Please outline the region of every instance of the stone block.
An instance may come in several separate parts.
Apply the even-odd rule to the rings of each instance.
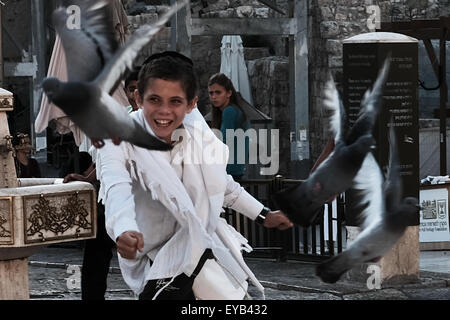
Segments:
[[[274,83],[275,92],[277,92],[279,94],[283,95],[288,97],[289,95],[289,82],[287,81],[278,81]]]
[[[167,12],[169,7],[168,5],[157,5],[156,7],[155,5],[156,11],[156,13],[159,15],[161,15]]]
[[[269,57],[270,55],[269,48],[265,47],[260,47],[250,48],[246,47],[248,48],[244,48],[244,54],[245,60],[249,62],[250,60],[261,59],[259,58]]]
[[[124,6],[125,9],[127,10],[131,8],[135,5],[136,5],[136,0],[123,0],[122,2]]]
[[[230,6],[230,1],[226,0],[218,0],[217,2],[209,4],[208,2],[208,6],[203,10],[206,12],[216,11],[225,10],[229,8]]]
[[[269,16],[270,11],[269,8],[255,8],[254,11],[254,17],[257,18],[268,18]]]
[[[348,16],[347,18],[347,14],[340,13],[336,13],[335,18],[338,21],[342,20],[341,21],[347,20]]]
[[[247,67],[249,78],[253,77],[255,74],[255,61],[251,60],[249,61],[247,61]]]
[[[29,299],[29,290],[28,269],[28,263],[27,259],[19,259],[17,260],[0,261],[0,300],[25,300]]]
[[[328,66],[331,68],[340,68],[344,65],[343,64],[342,56],[330,56],[328,62]]]
[[[140,19],[141,25],[146,24],[150,24],[155,23],[158,19],[159,16],[158,15],[155,11],[154,13],[148,13],[142,14],[140,15]]]
[[[250,18],[254,17],[255,13],[255,11],[253,7],[251,6],[240,6],[240,7],[235,8],[237,17],[242,18]]]
[[[248,1],[242,0],[229,0],[229,6],[235,8],[239,6],[241,6],[248,3]]]
[[[414,282],[418,281],[419,273],[419,261],[420,255],[419,240],[419,226],[409,226],[403,236],[389,253],[382,258],[380,262],[382,273],[381,275],[383,283],[393,284]]]
[[[325,6],[321,6],[320,9],[321,15],[323,20],[332,20],[334,17],[334,15],[330,8],[331,7]]]
[[[328,54],[342,56],[342,42],[341,40],[327,39],[326,44],[326,49]]]
[[[229,8],[229,9],[217,11],[213,11],[204,16],[206,17],[204,18],[232,18],[236,16],[235,9],[231,8]]]
[[[366,283],[371,274],[368,268],[372,265],[379,266],[381,273],[380,285],[387,285],[413,283],[417,282],[419,278],[419,258],[420,254],[418,236],[418,226],[412,226],[407,228],[404,235],[392,249],[377,263],[366,263],[356,267],[346,273],[345,277],[349,280]],[[358,227],[347,226],[347,246],[351,244],[361,232]]]
[[[338,35],[339,35],[340,29],[338,23],[335,21],[324,21],[320,23],[320,31],[323,38],[332,38]]]
[[[288,80],[289,76],[288,62],[286,61],[271,61],[269,69],[269,74],[271,79],[274,80]]]

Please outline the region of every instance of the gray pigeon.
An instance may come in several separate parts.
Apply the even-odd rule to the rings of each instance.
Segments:
[[[122,48],[118,49],[110,16],[110,1],[104,0],[65,0],[62,7],[53,12],[53,22],[62,42],[66,54],[68,74],[68,82],[62,82],[53,77],[44,79],[42,86],[50,101],[63,110],[66,114],[87,136],[91,138],[95,146],[101,148],[104,144],[103,139],[112,139],[117,145],[122,140],[127,141],[137,146],[149,149],[160,150],[168,150],[172,147],[149,133],[133,119],[129,115],[124,107],[110,96],[117,88],[121,81],[133,68],[133,64],[139,53],[143,48],[166,23],[174,13],[186,5],[189,1],[184,0],[171,6],[168,10],[155,24],[142,26],[132,35]],[[70,10],[74,6],[80,9],[81,17],[79,26],[72,25],[72,16]]]
[[[388,57],[373,87],[373,91],[368,90],[362,99],[360,113],[357,120],[349,131],[344,107],[333,81],[331,79],[327,84],[325,105],[333,111],[330,123],[335,136],[335,148],[328,158],[318,166],[316,170],[302,183],[276,193],[272,197],[278,208],[284,212],[293,223],[306,227],[314,224],[321,216],[323,205],[337,195],[345,191],[352,186],[354,178],[358,172],[368,152],[375,147],[375,141],[372,135],[372,131],[378,115],[382,99],[383,90],[389,71],[390,60]]]
[[[380,259],[396,244],[403,234],[407,226],[405,221],[410,221],[412,216],[418,217],[420,207],[416,198],[410,197],[402,198],[402,184],[400,176],[398,158],[394,130],[391,126],[390,135],[390,156],[387,177],[383,184],[383,176],[380,168],[371,152],[367,155],[355,180],[354,189],[361,193],[361,206],[365,206],[362,212],[361,232],[345,251],[317,266],[316,273],[324,282],[335,283],[347,271],[363,263],[376,261]]]

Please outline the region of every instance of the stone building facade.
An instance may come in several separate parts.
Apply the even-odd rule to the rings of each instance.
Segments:
[[[332,77],[336,83],[337,88],[341,91],[343,61],[342,57],[343,53],[342,40],[358,34],[369,32],[366,21],[367,22],[369,15],[366,11],[367,5],[365,1],[351,0],[353,1],[343,0],[334,1],[328,0],[314,0],[310,2],[310,14],[311,24],[309,48],[310,82],[310,121],[311,143],[311,154],[313,159],[317,158],[326,142],[329,138],[329,128],[327,120],[329,113],[322,105],[324,87],[328,79]],[[386,6],[391,1],[378,1],[378,5],[382,8],[381,12],[387,12]]]
[[[379,5],[381,21],[406,21],[420,19],[435,19],[441,16],[446,16],[450,14],[450,0],[420,0],[416,1],[398,0],[385,1],[381,0],[375,1],[339,0],[335,1],[327,0],[318,0],[310,2],[311,35],[310,48],[310,76],[311,148],[312,157],[317,157],[327,139],[326,111],[321,106],[323,86],[330,75],[335,79],[338,89],[341,89],[342,73],[342,40],[361,33],[370,32],[367,22],[371,14],[367,12],[370,5]],[[436,102],[439,91],[429,92],[420,88],[419,92],[420,102],[420,116],[425,118],[432,117],[432,113],[429,109],[436,107]],[[431,87],[436,80],[432,71],[422,43],[419,42],[419,78],[427,79]],[[450,74],[448,70],[446,79],[450,78]],[[447,66],[450,61],[450,55],[448,55]],[[447,42],[447,53],[450,48]],[[434,103],[427,103],[434,99]],[[439,45],[435,42],[435,48]]]
[[[280,129],[280,155],[289,154],[289,127],[289,66],[287,54],[287,42],[286,38],[271,36],[262,37],[256,36],[243,36],[244,50],[252,92],[255,107],[270,116],[274,120],[270,127]],[[222,36],[192,36],[192,57],[199,80],[200,91],[198,107],[205,116],[211,109],[207,92],[207,84],[210,76],[220,71],[221,57]],[[219,0],[215,1],[191,1],[192,17],[209,18],[258,18],[279,17],[283,15],[272,10],[255,0],[248,1],[244,0]],[[166,7],[158,5],[149,5],[144,2],[131,1],[123,1],[128,12],[132,30],[142,23],[157,19],[159,13]],[[160,51],[170,49],[170,27],[159,35],[158,40],[144,50],[143,56]],[[289,167],[289,161],[282,160],[280,164],[280,174],[288,175]],[[285,0],[278,5],[287,11],[287,4]]]
[[[314,162],[329,137],[327,111],[322,108],[323,88],[326,81],[330,76],[334,78],[339,90],[342,77],[342,40],[357,34],[369,32],[368,21],[373,14],[367,9],[371,6],[378,6],[381,21],[392,21],[418,19],[429,19],[450,15],[450,0],[308,0],[308,17],[309,101],[310,159]],[[288,42],[287,37],[275,36],[242,36],[245,49],[245,54],[255,107],[273,118],[272,128],[280,128],[280,147],[281,161],[279,174],[290,176],[289,157],[290,149],[289,76]],[[193,17],[208,18],[250,18],[287,17],[273,10],[256,0],[191,0],[191,12]],[[27,52],[31,45],[29,26],[23,26],[24,22],[31,20],[22,16],[24,12],[33,12],[28,1],[23,0],[8,1],[8,7],[4,9],[4,43],[3,52],[5,61],[27,61],[33,57],[22,57],[21,47]],[[192,41],[192,55],[200,80],[200,94],[199,109],[205,115],[210,109],[207,93],[207,81],[210,76],[220,70],[221,36],[193,36]],[[122,0],[128,15],[132,31],[144,23],[152,23],[167,8],[168,0]],[[5,78],[5,86],[19,95],[20,100],[25,106],[31,104],[30,91],[24,88],[27,79],[18,77]],[[152,53],[170,49],[170,24],[168,24],[151,44],[143,51],[142,58]],[[421,117],[430,117],[436,100],[436,92],[421,90]],[[420,63],[419,75],[430,87],[435,84],[432,72],[427,71],[427,62],[422,59]],[[57,0],[46,1],[44,16],[47,22]],[[275,0],[276,5],[286,13],[289,9],[288,0]],[[51,38],[55,35],[50,32],[50,39],[47,35],[47,61],[51,52]],[[14,42],[7,34],[14,34]],[[419,48],[420,56],[425,51]],[[447,64],[450,67],[450,54]],[[16,116],[20,117],[19,111]]]
[[[306,0],[309,6],[309,93],[310,155],[313,162],[318,157],[329,137],[328,119],[329,113],[322,106],[324,84],[332,76],[337,84],[338,89],[341,89],[342,73],[342,40],[355,35],[371,31],[368,22],[373,13],[369,8],[376,5],[379,9],[377,20],[392,21],[436,18],[450,13],[450,0],[367,0],[363,1],[353,0]],[[243,36],[245,55],[255,106],[273,118],[273,128],[280,128],[280,154],[289,154],[289,119],[289,67],[287,38],[279,37]],[[193,17],[210,18],[254,18],[283,17],[283,15],[254,0],[219,0],[195,1],[191,3]],[[199,107],[204,114],[210,110],[206,89],[208,77],[220,69],[220,57],[221,37],[204,36],[192,38],[192,56],[199,74],[201,87]],[[146,3],[152,3],[152,0],[143,1],[129,0],[127,5],[130,12],[139,12],[143,15],[156,15]],[[289,157],[283,157],[279,174],[290,176]],[[421,75],[432,84],[432,74],[426,71],[427,60],[421,59]],[[421,90],[421,100],[430,101],[436,98],[436,92],[427,92]],[[289,3],[285,0],[276,0],[276,5],[287,13]],[[431,112],[425,110],[427,103],[423,103],[424,108],[420,116],[429,117]]]

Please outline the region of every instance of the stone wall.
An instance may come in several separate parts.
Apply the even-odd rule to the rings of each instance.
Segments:
[[[332,76],[341,92],[342,77],[342,40],[361,33],[370,32],[367,24],[370,14],[366,11],[369,5],[379,5],[381,12],[381,21],[393,21],[409,19],[428,19],[450,14],[450,0],[419,0],[415,1],[405,0],[309,0],[309,75],[311,160],[315,161],[329,137],[328,119],[329,112],[322,107],[324,84]],[[286,38],[278,37],[242,36],[255,106],[272,117],[276,128],[280,128],[281,147],[283,154],[289,154],[289,83],[283,77],[288,75],[287,46]],[[192,13],[193,17],[212,18],[246,17],[253,18],[280,17],[281,15],[255,0],[212,0],[204,1],[196,0],[191,2]],[[198,75],[201,89],[200,93],[199,108],[205,115],[210,109],[207,93],[207,81],[210,76],[220,70],[220,57],[221,37],[202,36],[192,38],[192,55]],[[159,11],[163,9],[160,5],[169,1],[149,0],[142,1],[134,0],[123,0],[129,12],[141,17],[130,17],[133,24],[156,18]],[[167,30],[153,47],[147,50],[147,54],[168,49],[170,34]],[[287,12],[287,0],[278,0],[277,5]],[[433,84],[428,72],[427,84]],[[283,171],[289,164],[282,164]],[[421,93],[425,96],[433,95],[429,93]],[[416,8],[410,9],[413,2]]]
[[[446,16],[450,15],[450,0],[422,0],[408,1],[404,0],[398,1],[392,1],[389,16],[392,21],[404,21],[420,19],[435,19],[441,16]],[[427,90],[420,86],[419,89],[419,118],[425,119],[430,118],[434,118],[434,111],[440,107],[440,90]],[[438,83],[437,78],[432,70],[431,64],[422,41],[419,41],[419,79],[425,87],[430,88],[436,87]],[[439,57],[439,40],[432,40],[433,48]],[[450,79],[450,54],[447,55],[447,79]],[[446,42],[447,52],[450,52],[450,43]],[[408,5],[408,3],[414,3],[414,6]],[[449,88],[449,96],[450,94],[450,86]]]
[[[311,156],[313,160],[317,158],[327,140],[328,134],[328,112],[322,108],[323,88],[327,79],[332,76],[337,83],[337,87],[341,92],[342,72],[342,40],[352,36],[370,31],[367,25],[367,21],[370,15],[367,11],[368,5],[376,5],[380,6],[381,21],[396,21],[416,19],[431,19],[450,14],[450,0],[419,0],[415,1],[405,0],[368,0],[364,1],[350,0],[310,0],[310,16],[311,22],[309,63],[310,67],[310,121],[311,143]],[[420,93],[423,98],[420,104],[425,106],[425,102],[431,101],[436,92],[432,93],[420,89]],[[429,72],[423,71],[422,75],[427,75],[429,86],[434,84],[432,72],[429,68]],[[428,58],[423,53],[418,57],[421,65],[429,65]],[[430,110],[419,111],[423,115],[430,115]]]
[[[8,1],[8,10],[2,9],[2,45],[3,63],[33,62],[32,41],[32,28],[31,23],[24,24],[24,21],[31,21],[31,2],[24,0]],[[14,94],[14,111],[8,113],[8,120],[11,133],[20,132],[30,132],[31,128],[30,124],[31,120],[30,114],[32,107],[31,93],[32,91],[32,81],[27,77],[13,77],[3,71],[3,82],[2,87]]]
[[[255,107],[272,117],[274,121],[270,128],[280,128],[280,154],[289,154],[289,94],[287,46],[286,38],[271,36],[243,36],[244,50]],[[221,36],[192,36],[192,57],[199,80],[199,99],[198,106],[203,115],[211,111],[207,89],[208,80],[211,75],[220,71],[221,57]],[[211,18],[265,18],[279,16],[281,15],[257,1],[233,0],[218,0],[216,1],[208,1],[208,6],[203,6],[202,1],[191,1],[192,17]],[[166,5],[152,5],[145,1],[128,0],[124,3],[128,13],[132,32],[145,23],[150,23],[156,20],[161,12],[165,11]],[[170,28],[166,28],[158,36],[143,52],[139,61],[143,61],[144,57],[156,52],[170,49]],[[286,156],[280,163],[280,173],[286,174],[289,161]],[[279,1],[279,6],[286,10],[286,1]]]
[[[254,106],[272,118],[273,122],[269,128],[280,129],[279,133],[280,139],[279,144],[280,162],[279,175],[287,176],[289,172],[289,160],[290,148],[289,136],[290,132],[289,85],[289,64],[288,57],[280,56],[272,56],[248,61],[248,70],[253,99],[254,99]]]
[[[329,138],[329,131],[328,118],[330,114],[323,106],[323,93],[325,84],[330,77],[333,78],[339,91],[342,92],[342,69],[343,65],[342,54],[342,40],[355,35],[368,32],[367,22],[369,15],[366,11],[368,1],[346,0],[310,0],[310,14],[311,23],[309,51],[310,95],[310,120],[311,158],[314,162],[320,154],[325,144]],[[383,13],[387,11],[391,1],[376,1],[381,8],[382,20],[387,20]]]
[[[416,20],[417,19],[433,19],[440,16],[445,16],[450,14],[450,0],[397,0],[395,1],[391,1],[390,11],[385,13],[391,16],[392,21]]]
[[[280,13],[272,10],[257,0],[212,0],[204,1],[194,0],[190,2],[193,13],[193,16],[204,18],[263,18],[280,16]],[[274,1],[279,8],[286,11],[287,9],[287,0],[277,0],[279,1]]]
[[[209,36],[197,36],[192,38],[192,58],[194,62],[196,72],[198,76],[200,89],[199,94],[199,100],[198,107],[203,114],[207,114],[210,110],[211,107],[209,101],[207,89],[207,85],[209,77],[220,71],[221,59],[221,37]],[[249,63],[253,60],[270,56],[269,49],[264,47],[260,48],[244,48],[244,53],[245,59],[249,68]],[[252,83],[252,89],[257,91],[260,86],[259,84],[255,84],[257,88],[253,88],[254,82],[250,79]]]
[[[222,36],[192,36],[192,58],[194,62],[199,79],[200,92],[199,93],[199,109],[204,113],[209,112],[209,100],[207,94],[207,81],[211,75],[220,71],[221,43]],[[207,6],[204,6],[202,1],[191,1],[191,8],[193,12],[192,16],[205,18],[210,17],[216,18],[235,17],[245,18],[243,17],[262,18],[280,16],[280,14],[272,10],[255,0],[250,1],[240,0],[217,0],[207,2]],[[242,36],[245,49],[245,58],[247,62],[256,59],[273,55],[286,55],[287,51],[287,43],[285,38],[272,36],[268,37],[252,36]],[[156,21],[158,17],[168,7],[165,4],[151,5],[157,1],[148,1],[124,0],[124,5],[128,13],[128,18],[131,25],[130,31],[132,32],[137,29],[140,25]],[[153,42],[143,50],[141,56],[138,60],[138,64],[147,56],[153,53],[170,49],[170,28],[168,27],[160,32]],[[283,8],[286,6],[285,1],[280,1],[279,7]]]
[[[135,5],[130,8],[128,12],[129,32],[131,34],[141,26],[145,24],[151,24],[157,21],[159,16],[165,12],[168,6],[157,5],[159,6],[148,5],[144,6],[137,6]],[[154,53],[165,51],[170,49],[170,34],[171,30],[170,25],[162,29],[153,39],[142,51],[136,63],[138,65],[142,63],[145,59],[147,57]],[[126,7],[131,5],[130,1]],[[129,12],[136,13],[134,15]]]

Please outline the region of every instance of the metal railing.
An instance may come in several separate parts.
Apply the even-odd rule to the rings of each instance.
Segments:
[[[254,250],[250,253],[245,255],[252,257],[259,257],[274,258],[278,261],[285,261],[289,259],[307,261],[319,261],[334,255],[342,251],[345,244],[345,236],[343,226],[343,222],[345,214],[345,197],[341,194],[334,203],[325,205],[323,218],[319,224],[306,228],[297,226],[285,231],[264,228],[240,213],[229,209],[225,209],[224,218],[240,232],[247,239]],[[279,176],[273,179],[269,180],[256,179],[240,181],[240,184],[252,195],[262,203],[273,210],[277,209],[271,199],[271,195],[285,188],[303,182],[299,180],[287,179]]]

